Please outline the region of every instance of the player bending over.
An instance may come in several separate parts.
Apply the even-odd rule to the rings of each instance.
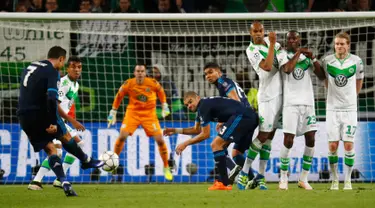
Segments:
[[[327,56],[322,60],[322,65],[327,75],[326,84],[328,88],[327,96],[326,119],[326,126],[328,133],[329,149],[329,153],[328,157],[332,174],[332,181],[331,190],[339,190],[338,163],[338,156],[337,151],[340,139],[344,142],[345,156],[344,160],[345,166],[345,175],[344,190],[352,190],[351,179],[355,156],[354,143],[357,126],[357,96],[362,87],[364,75],[363,63],[360,57],[350,53],[350,36],[346,33],[338,33],[335,37],[334,41],[335,47],[335,53]]]
[[[220,179],[219,183],[210,187],[209,190],[233,190],[229,183],[226,164],[226,148],[232,141],[237,145],[242,145],[250,143],[244,140],[251,140],[254,131],[258,125],[258,116],[251,108],[247,108],[240,102],[224,97],[218,97],[200,98],[195,92],[189,91],[184,96],[184,104],[191,112],[197,112],[197,118],[194,127],[184,128],[166,128],[164,131],[164,135],[178,134],[197,135],[192,138],[180,144],[176,148],[176,153],[181,154],[184,149],[189,145],[195,144],[201,142],[210,137],[210,122],[220,122],[224,124],[218,134],[211,143],[211,146],[214,156],[215,161],[219,170]]]
[[[77,195],[66,178],[62,165],[62,161],[57,155],[57,151],[52,141],[57,137],[61,142],[65,150],[78,158],[81,162],[81,169],[98,168],[104,165],[103,161],[95,160],[87,156],[72,138],[61,118],[56,112],[58,107],[57,103],[58,95],[58,90],[57,85],[60,80],[60,76],[58,70],[63,67],[66,57],[66,50],[58,46],[53,46],[48,53],[48,59],[43,61],[33,62],[22,72],[19,102],[17,113],[21,127],[28,137],[33,147],[35,152],[39,152],[42,148],[47,153],[49,165],[56,175],[58,180],[62,182],[62,186],[66,196],[75,196]]]
[[[83,131],[85,130],[85,127],[80,123],[70,116],[67,115],[70,111],[75,100],[78,95],[79,85],[77,81],[81,75],[82,69],[82,62],[78,57],[72,56],[68,59],[67,75],[61,78],[60,83],[58,94],[59,98],[58,100],[59,102],[58,111],[60,116],[65,120],[71,123],[76,130]],[[42,163],[40,168],[33,181],[29,184],[28,189],[33,190],[42,190],[42,186],[41,182],[43,178],[51,169],[48,162],[48,157]],[[63,170],[66,175],[67,171],[74,162],[76,158],[68,152],[65,156],[63,162]],[[77,134],[78,133],[69,126],[70,125],[64,124],[76,143],[83,149],[83,142]],[[53,141],[57,149],[57,154],[61,159],[62,155],[61,142],[55,139]],[[61,180],[60,182],[58,178],[53,182],[53,186],[57,187],[62,188]]]
[[[127,137],[132,135],[139,125],[141,125],[145,131],[147,136],[155,139],[159,148],[159,153],[163,161],[164,167],[164,175],[166,179],[170,181],[173,180],[173,176],[168,165],[168,150],[163,138],[161,129],[156,112],[156,94],[162,104],[162,116],[165,117],[170,114],[164,91],[160,84],[154,79],[146,77],[146,66],[141,64],[136,64],[134,71],[135,78],[133,78],[126,80],[117,93],[113,103],[112,108],[108,117],[108,127],[116,123],[116,114],[120,104],[125,95],[128,95],[129,99],[129,103],[127,107],[125,116],[120,130],[120,134],[114,146],[114,152],[118,155],[120,155]]]
[[[279,189],[284,190],[288,190],[288,181],[289,157],[290,151],[293,145],[293,141],[295,136],[305,135],[305,147],[303,157],[302,171],[298,182],[298,186],[307,190],[312,190],[307,178],[311,166],[314,153],[315,137],[315,133],[317,129],[314,101],[314,95],[311,77],[311,72],[314,72],[321,80],[325,80],[325,75],[318,61],[308,49],[304,48],[300,48],[301,40],[299,33],[293,30],[287,33],[287,51],[281,50],[279,57],[279,63],[283,72],[282,74],[283,80],[283,121],[284,143],[281,148],[280,155],[280,176]]]
[[[221,69],[219,65],[211,62],[212,63],[207,63],[204,67],[205,78],[209,83],[214,84],[219,91],[219,95],[223,97],[227,97],[240,102],[247,108],[252,108],[248,101],[247,97],[245,93],[238,83],[230,79],[223,75]],[[234,167],[232,159],[228,157],[227,160],[227,167],[231,169],[229,176],[230,181],[233,182],[235,178],[241,170],[243,166],[245,161],[244,152],[247,150],[251,143],[252,137],[248,140],[243,140],[247,144],[235,144],[232,151],[232,156],[237,166]],[[223,123],[218,123],[216,129],[219,133],[223,124]]]

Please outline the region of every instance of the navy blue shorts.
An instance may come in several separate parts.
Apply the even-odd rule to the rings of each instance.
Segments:
[[[57,132],[54,134],[48,134],[46,130],[50,125],[48,118],[45,112],[36,111],[32,111],[25,114],[19,115],[19,121],[22,129],[27,135],[31,144],[33,147],[35,152],[38,152],[46,147],[46,145],[54,139],[62,136],[68,132],[60,116],[58,116],[57,128]]]
[[[234,149],[235,149],[243,153],[244,152],[248,149],[252,141],[252,139],[254,132],[258,125],[259,121],[257,116],[254,116],[254,118],[243,117],[242,115],[234,115],[229,118],[227,122],[225,122],[220,131],[218,135],[226,141],[234,142]]]

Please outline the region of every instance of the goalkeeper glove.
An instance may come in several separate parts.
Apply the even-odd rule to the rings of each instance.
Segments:
[[[112,124],[113,126],[116,122],[116,118],[117,110],[112,109],[109,114],[109,115],[107,119],[108,123],[108,129]]]
[[[169,111],[168,104],[167,103],[163,103],[162,106],[162,117],[164,118],[170,114],[170,109]]]

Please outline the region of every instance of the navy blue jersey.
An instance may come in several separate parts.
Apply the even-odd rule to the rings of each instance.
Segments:
[[[218,80],[216,85],[219,91],[219,95],[223,97],[228,97],[228,94],[234,89],[237,95],[240,99],[241,103],[246,107],[250,108],[251,106],[244,91],[243,90],[239,85],[239,84],[228,78],[224,76],[221,76]]]
[[[21,79],[20,94],[19,99],[18,110],[18,114],[24,114],[31,111],[42,111],[46,112],[49,110],[57,110],[57,98],[58,83],[60,79],[59,73],[48,60],[38,62],[33,62],[22,72]],[[49,112],[55,114],[57,112]]]
[[[252,118],[256,119],[256,113],[250,108],[245,107],[242,103],[232,99],[223,97],[210,97],[208,98],[202,98],[199,103],[197,107],[197,120],[201,126],[205,126],[212,122],[226,122],[231,116],[236,115],[242,115],[243,118],[248,118],[252,119]]]

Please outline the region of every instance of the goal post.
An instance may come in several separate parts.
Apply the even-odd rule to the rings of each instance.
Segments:
[[[117,116],[118,123],[112,128],[107,128],[106,120],[117,90],[125,80],[133,76],[133,68],[136,63],[145,63],[150,76],[155,65],[161,73],[160,83],[166,88],[167,98],[173,115],[160,120],[162,127],[186,127],[194,125],[195,115],[186,111],[182,103],[182,96],[185,91],[194,90],[201,96],[219,95],[215,87],[204,80],[203,65],[211,61],[217,62],[228,77],[233,79],[244,89],[252,103],[256,103],[256,91],[259,79],[247,59],[245,51],[251,40],[249,33],[250,24],[255,20],[261,21],[264,25],[266,33],[274,30],[277,34],[277,41],[284,45],[286,31],[295,30],[300,32],[302,39],[302,47],[307,47],[320,59],[334,51],[333,40],[336,33],[344,31],[351,35],[351,52],[361,57],[365,66],[364,86],[358,98],[359,125],[356,137],[356,162],[355,168],[359,173],[359,181],[375,181],[375,138],[374,134],[375,106],[374,94],[375,12],[339,12],[337,13],[246,13],[224,14],[106,14],[46,13],[0,13],[0,169],[4,170],[0,181],[8,184],[19,183],[27,183],[32,179],[35,168],[39,166],[46,155],[42,153],[34,154],[25,134],[21,131],[16,114],[20,72],[32,61],[46,59],[48,49],[57,44],[68,50],[70,56],[79,56],[83,61],[83,68],[78,99],[75,104],[76,118],[88,129],[80,134],[85,142],[84,148],[86,152],[96,158],[106,150],[111,150],[118,135],[128,99],[124,99]],[[103,171],[99,175],[94,172],[80,170],[77,161],[68,172],[68,179],[76,183],[108,183],[113,180],[127,183],[152,182],[164,182],[162,164],[155,141],[148,138],[141,127],[132,136],[127,139],[126,146],[120,156],[121,170],[119,176],[115,178]],[[216,133],[212,124],[211,138],[201,143],[187,148],[181,156],[177,156],[173,151],[177,144],[191,137],[179,135],[164,138],[175,163],[175,183],[212,181],[214,176],[214,159],[209,145]],[[325,127],[325,101],[326,91],[322,82],[313,76],[315,103],[319,125],[316,140],[316,148],[310,177],[311,181],[324,181],[323,172],[328,170],[327,148],[327,131]],[[271,158],[267,164],[266,177],[268,181],[277,181],[280,162],[279,156],[283,135],[279,129],[272,144]],[[290,166],[291,180],[297,180],[302,166],[304,138],[296,138],[292,153],[292,161]],[[343,179],[343,149],[340,149],[339,170],[341,179]],[[51,183],[54,179],[52,172],[43,181]],[[258,166],[256,161],[253,166],[256,171]]]

